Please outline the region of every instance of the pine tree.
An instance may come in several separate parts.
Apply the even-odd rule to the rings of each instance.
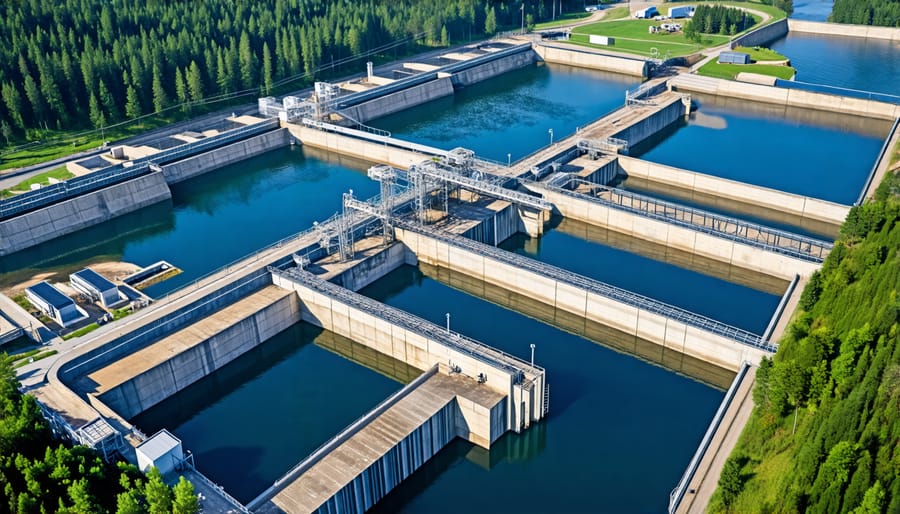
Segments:
[[[173,506],[172,510],[173,514],[196,514],[199,510],[199,503],[193,485],[182,476],[173,488],[174,498]]]
[[[268,45],[266,42],[263,47],[262,84],[264,95],[268,96],[272,87],[273,77],[273,65],[271,53]]]
[[[91,95],[89,103],[89,118],[94,128],[99,129],[103,128],[106,124],[106,118],[100,106],[100,102],[98,100],[96,95]]]
[[[147,474],[147,482],[145,486],[145,496],[149,514],[170,514],[172,511],[173,500],[171,491],[163,481],[162,476],[157,468],[152,467]]]
[[[487,11],[486,15],[485,24],[485,34],[491,35],[495,33],[497,28],[496,12],[494,6],[491,6]]]
[[[152,87],[154,112],[160,112],[168,106],[168,98],[163,84],[162,75],[159,68],[155,67],[153,71]]]
[[[195,103],[202,101],[204,96],[204,89],[202,77],[199,67],[195,61],[191,61],[186,80],[187,82],[187,87],[190,98],[191,101]]]
[[[241,33],[239,45],[239,56],[240,68],[241,88],[248,89],[253,87],[255,83],[255,64],[256,57],[253,53],[250,42],[249,36],[246,30]]]
[[[183,110],[187,110],[188,106],[189,95],[187,85],[185,82],[184,76],[180,68],[176,68],[175,79],[175,86],[176,98],[179,104],[181,105]]]
[[[23,113],[24,106],[22,102],[22,98],[17,87],[13,84],[5,81],[0,88],[0,93],[6,106],[10,118],[14,125],[20,129],[25,129]]]
[[[126,91],[126,95],[125,116],[130,119],[139,118],[143,113],[138,94],[133,85],[128,85]]]

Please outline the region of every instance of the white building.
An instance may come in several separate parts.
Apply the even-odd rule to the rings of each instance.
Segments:
[[[30,287],[25,290],[26,298],[37,308],[64,328],[88,317],[87,313],[76,304],[73,300],[45,281],[43,281]]]

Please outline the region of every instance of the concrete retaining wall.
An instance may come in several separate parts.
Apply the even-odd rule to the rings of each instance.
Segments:
[[[765,26],[756,29],[734,39],[731,44],[731,48],[742,46],[749,47],[767,44],[787,34],[789,25],[787,19],[782,19]]]
[[[781,105],[848,114],[893,121],[900,116],[900,106],[868,99],[860,99],[793,89],[774,87],[693,75],[681,75],[669,80],[669,88],[679,91],[700,93]]]
[[[655,313],[634,307],[569,284],[560,282],[529,270],[524,269],[474,253],[429,236],[401,229],[395,229],[397,238],[409,247],[419,260],[436,267],[456,271],[595,322],[600,323],[620,331],[733,371],[737,371],[743,361],[757,362],[767,353]]]
[[[654,163],[621,155],[618,162],[624,173],[637,180],[637,185],[665,193],[670,196],[685,197],[697,203],[714,206],[800,227],[811,232],[836,236],[838,228],[843,222],[849,210],[849,206],[761,187]]]
[[[387,164],[405,169],[411,165],[422,161],[430,156],[404,149],[354,138],[335,133],[292,124],[287,127],[292,135],[306,145],[359,158],[372,163]]]
[[[648,65],[646,61],[640,59],[625,57],[621,57],[605,54],[592,52],[588,49],[568,48],[539,44],[535,44],[534,49],[539,57],[546,62],[619,73],[645,78],[648,73]]]
[[[288,145],[290,140],[288,132],[284,129],[280,129],[263,134],[176,162],[162,167],[166,181],[170,184],[177,183],[242,160]]]
[[[851,37],[855,37],[877,39],[895,41],[900,41],[900,28],[892,27],[883,27],[809,21],[790,19],[788,25],[790,32]]]
[[[437,364],[446,365],[451,362],[460,368],[460,374],[476,380],[481,373],[486,377],[485,386],[510,398],[520,398],[521,402],[510,402],[506,422],[506,427],[516,427],[524,424],[526,419],[540,419],[532,414],[539,413],[544,398],[540,397],[544,389],[543,378],[529,390],[523,390],[513,385],[515,381],[510,373],[475,357],[470,353],[448,345],[420,333],[408,330],[385,319],[374,316],[355,306],[345,303],[322,292],[314,290],[277,275],[273,275],[273,282],[284,289],[296,291],[300,301],[302,320],[357,342],[421,370],[426,370]],[[519,409],[519,405],[524,405],[524,410]]]
[[[166,399],[225,365],[299,321],[299,307],[296,296],[288,295],[242,319],[237,320],[213,334],[206,340],[173,356],[163,363],[141,374],[102,394],[100,398],[105,404],[127,420]],[[178,337],[177,333],[171,337]]]
[[[491,217],[483,220],[478,224],[465,232],[461,235],[470,239],[495,246],[504,241],[516,233],[520,231],[520,225],[524,226],[524,222],[520,219],[520,211],[515,205],[510,204]]]
[[[755,272],[790,281],[796,274],[809,275],[819,267],[819,265],[720,237],[606,206],[599,203],[575,198],[537,186],[540,193],[555,205],[564,216],[602,227],[631,236]]]
[[[452,75],[452,84],[457,87],[461,86],[465,87],[497,76],[510,71],[528,66],[534,63],[538,59],[533,51],[524,51],[479,65]]]
[[[373,255],[372,255],[338,275],[331,282],[353,291],[358,291],[408,262],[409,254],[402,245],[393,245]]]
[[[681,119],[689,112],[690,104],[688,100],[683,100],[677,97],[672,103],[622,130],[612,136],[627,141],[629,146],[634,146],[648,138],[652,137],[664,128]]]
[[[108,220],[158,202],[171,199],[171,193],[162,173],[156,172],[71,199],[0,222],[0,255],[6,255]]]
[[[360,122],[365,122],[444,97],[452,95],[454,91],[453,84],[450,78],[444,77],[432,81],[350,107],[342,110],[350,117]]]

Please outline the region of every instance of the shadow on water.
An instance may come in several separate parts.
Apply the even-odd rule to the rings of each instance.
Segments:
[[[31,277],[37,273],[50,273],[65,275],[92,263],[121,260],[126,245],[135,241],[144,240],[171,230],[175,224],[175,218],[172,200],[166,200],[113,219],[43,243],[34,247],[0,258],[0,287],[5,287]]]
[[[547,445],[548,420],[534,425],[520,434],[509,432],[492,444],[490,449],[485,449],[458,438],[453,440],[443,449],[408,478],[401,483],[368,512],[375,513],[390,513],[402,511],[410,498],[418,496],[428,490],[447,470],[465,460],[474,464],[486,472],[501,464],[531,460],[543,453]]]

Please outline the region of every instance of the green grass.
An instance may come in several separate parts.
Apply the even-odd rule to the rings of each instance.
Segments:
[[[741,2],[727,1],[721,2],[713,0],[708,3],[720,4],[733,7],[743,8],[763,12],[773,17],[767,22],[763,25],[788,17],[785,12],[771,5],[752,1]],[[668,8],[686,4],[682,2],[670,2],[659,5],[658,8],[661,13],[668,13]],[[706,0],[697,0],[700,2]]]
[[[27,311],[30,312],[34,310],[33,306],[24,294],[20,294],[12,298],[14,302],[23,308]]]
[[[63,340],[67,340],[84,335],[91,332],[97,329],[100,325],[95,322],[87,325],[81,328],[63,336],[62,337]]]
[[[751,61],[785,61],[789,59],[785,56],[768,48],[760,47],[744,47],[739,46],[732,51],[750,54]]]
[[[630,17],[630,9],[626,6],[622,7],[616,7],[608,10],[604,18],[605,21],[610,21],[622,19]]]
[[[795,72],[794,68],[787,66],[759,64],[744,65],[732,64],[720,64],[714,60],[701,67],[697,72],[697,75],[734,80],[738,73],[745,72],[776,77],[781,79],[788,80],[793,76]]]
[[[571,34],[570,43],[595,49],[599,49],[637,54],[644,56],[651,56],[653,47],[657,49],[659,57],[664,57],[667,51],[671,57],[675,57],[689,55],[698,52],[704,48],[702,45],[690,43],[655,41],[617,38],[611,46],[594,45],[589,42],[589,36],[585,34]]]
[[[8,190],[4,190],[0,191],[0,197],[7,197],[12,195],[11,191],[25,192],[30,190],[31,184],[39,184],[44,187],[50,183],[49,179],[65,180],[75,176],[64,166],[62,166],[34,176],[20,182]]]
[[[561,26],[570,24],[584,18],[590,17],[592,13],[581,11],[583,12],[578,12],[566,13],[562,15],[556,20],[545,22],[535,24],[534,29],[539,30]]]
[[[12,355],[0,354],[0,358],[11,365],[15,369],[51,356],[57,354],[57,350],[43,350],[40,348],[36,348],[22,353]]]
[[[652,56],[652,49],[656,48],[659,53],[659,57],[664,57],[667,52],[672,57],[689,55],[708,47],[718,46],[728,42],[731,37],[724,35],[704,35],[699,43],[689,40],[681,33],[670,33],[666,32],[651,34],[648,27],[653,26],[658,26],[659,22],[648,20],[621,20],[617,21],[603,21],[575,28],[569,42],[593,48],[599,48],[648,56]],[[591,45],[588,36],[592,34],[615,37],[614,45],[609,46]]]
[[[32,362],[36,362],[43,359],[58,354],[57,350],[48,350],[34,354],[30,359],[20,360],[12,365],[14,369],[16,369],[24,366]]]

